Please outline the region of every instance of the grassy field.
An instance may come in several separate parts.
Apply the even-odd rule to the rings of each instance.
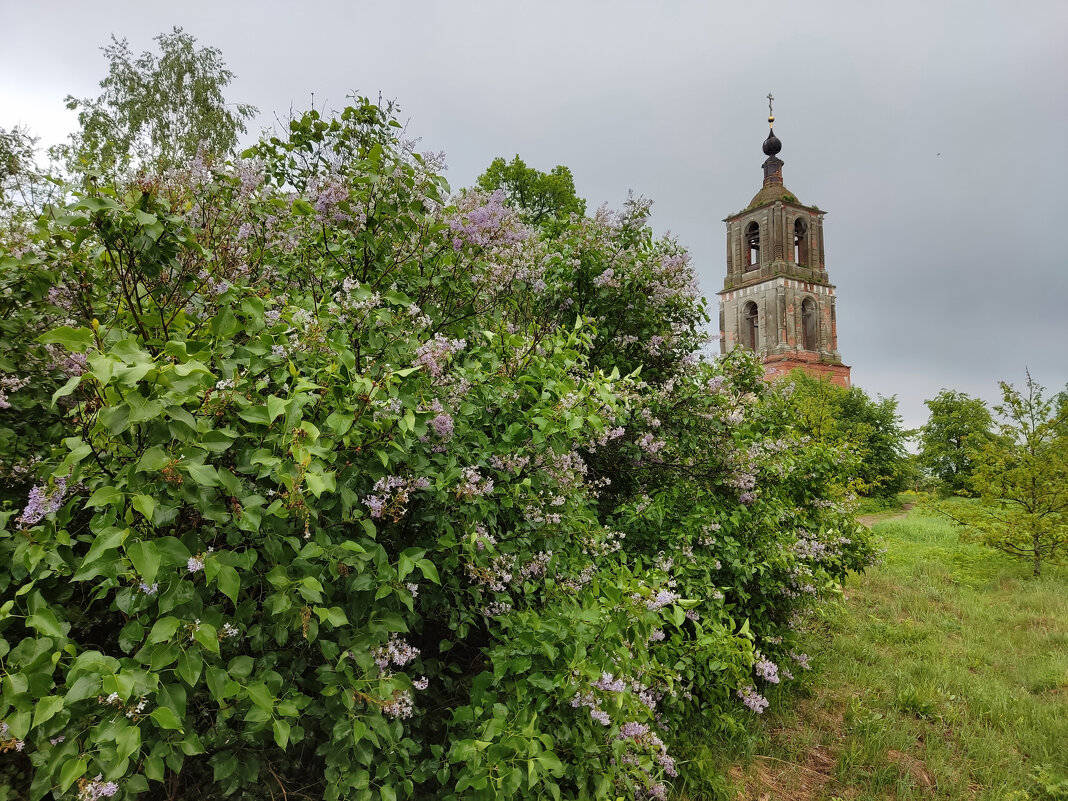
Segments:
[[[799,683],[771,695],[772,707],[755,725],[755,734],[725,757],[714,749],[692,755],[727,770],[734,786],[730,797],[755,801],[792,801],[892,799],[973,799],[979,801],[1068,799],[1068,570],[1049,567],[1042,579],[1031,579],[1029,564],[980,547],[960,543],[952,526],[915,510],[904,517],[874,524],[887,549],[884,562],[846,585],[845,599],[832,610],[818,633],[811,634],[807,652],[817,657],[815,670]],[[711,797],[707,791],[683,786],[679,797],[692,800]]]

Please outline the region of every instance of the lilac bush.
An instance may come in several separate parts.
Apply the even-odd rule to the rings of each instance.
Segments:
[[[77,191],[42,218],[34,247],[0,256],[4,276],[28,276],[21,305],[27,351],[52,347],[67,361],[34,390],[54,420],[35,444],[3,439],[5,460],[33,462],[27,482],[0,516],[0,718],[6,750],[0,769],[27,797],[206,798],[660,798],[683,768],[675,748],[683,730],[728,731],[767,704],[760,691],[807,663],[791,651],[804,616],[870,557],[870,545],[837,505],[845,482],[840,454],[797,435],[785,400],[744,356],[709,364],[696,356],[707,317],[684,249],[648,230],[646,201],[536,231],[499,195],[470,190],[450,199],[437,156],[416,154],[382,110],[363,100],[329,121],[309,112],[232,164],[199,159],[183,168]]]

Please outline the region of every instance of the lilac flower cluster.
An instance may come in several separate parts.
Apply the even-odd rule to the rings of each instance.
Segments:
[[[349,321],[349,316],[352,315],[357,323],[362,323],[367,314],[381,305],[381,295],[377,292],[369,292],[361,289],[360,283],[351,277],[346,277],[343,282],[341,289],[332,296],[340,308],[341,312],[338,317],[338,322],[343,324]]]
[[[778,666],[759,653],[757,653],[758,659],[754,667],[757,676],[770,683],[779,683],[780,679]]]
[[[513,604],[500,601],[494,601],[484,607],[481,611],[484,616],[489,617],[497,617],[506,614],[512,610]]]
[[[639,602],[643,601],[648,610],[655,611],[674,603],[679,600],[681,596],[677,593],[662,588],[656,595],[648,599],[642,599],[640,595],[635,594],[632,598]]]
[[[617,736],[617,740],[631,740],[635,744],[651,750],[655,755],[658,763],[663,769],[666,775],[673,777],[678,776],[674,758],[669,755],[666,746],[661,739],[647,724],[632,721],[623,724]]]
[[[431,376],[437,378],[444,372],[446,360],[467,346],[466,340],[462,339],[451,340],[438,333],[433,339],[423,343],[416,350],[415,366],[424,367]]]
[[[29,378],[22,378],[12,375],[6,375],[0,378],[0,409],[7,409],[12,407],[8,399],[8,394],[16,392],[26,386],[29,382]]]
[[[516,474],[520,472],[527,466],[530,461],[529,456],[511,454],[503,457],[495,455],[490,458],[490,464],[493,468],[504,472]]]
[[[315,208],[317,221],[324,223],[338,223],[347,221],[350,217],[337,207],[349,199],[349,189],[345,182],[344,177],[336,173],[331,173],[325,176],[313,178],[309,186],[310,195],[309,200]]]
[[[363,498],[363,502],[368,508],[371,517],[380,519],[387,510],[395,520],[399,520],[406,511],[406,504],[412,492],[427,488],[430,482],[426,477],[410,478],[402,478],[398,476],[386,476],[379,479],[372,488],[372,493]]]
[[[615,278],[615,270],[610,267],[592,280],[593,285],[599,288],[608,287],[619,287],[620,283],[619,279]]]
[[[742,700],[745,705],[755,713],[760,714],[769,706],[768,700],[757,692],[754,687],[750,686],[737,691],[737,697]]]
[[[414,710],[414,700],[410,691],[404,690],[396,690],[391,699],[383,704],[381,708],[383,714],[392,719],[406,719],[412,717]]]
[[[20,524],[26,527],[35,525],[46,516],[55,512],[61,507],[67,491],[67,477],[62,477],[55,480],[54,488],[50,492],[43,486],[35,486],[29,493],[27,504],[19,518]]]
[[[585,707],[590,709],[590,714],[593,719],[605,726],[611,725],[611,719],[609,715],[599,707],[596,697],[590,692],[579,692],[571,699],[571,706],[574,708]]]
[[[471,563],[467,563],[467,572],[474,581],[494,592],[503,592],[508,585],[512,583],[515,577],[514,565],[516,557],[507,555],[499,555],[492,558],[489,567],[484,567]]]
[[[401,668],[418,657],[420,650],[410,645],[396,634],[393,634],[385,645],[380,646],[373,651],[373,659],[381,671],[386,672],[391,664]]]
[[[459,251],[466,245],[479,247],[515,245],[531,237],[531,231],[523,226],[515,213],[505,205],[505,191],[498,190],[488,195],[477,192],[468,192],[457,201],[457,213],[448,218],[446,222],[453,234],[452,244],[455,251]]]
[[[430,420],[430,425],[437,437],[444,440],[450,439],[453,433],[454,427],[454,421],[451,415],[446,412],[442,411]]]
[[[87,358],[86,354],[68,352],[58,345],[48,344],[45,349],[49,357],[49,368],[63,373],[69,376],[80,376],[88,369]]]
[[[79,786],[78,801],[98,801],[98,799],[112,797],[118,792],[119,786],[114,782],[102,782],[102,774],[98,774],[93,780],[88,780],[84,779],[79,780]]]
[[[625,681],[621,678],[614,678],[613,674],[608,672],[603,672],[601,678],[591,684],[592,686],[605,692],[620,693],[624,692],[627,686]]]
[[[469,466],[462,469],[462,480],[456,491],[457,498],[469,500],[492,493],[494,486],[494,482],[491,478],[483,477],[478,468]]]
[[[650,432],[645,432],[637,441],[639,448],[649,456],[655,456],[666,446],[666,441],[661,439],[656,439],[654,434]]]
[[[531,579],[545,574],[552,557],[553,553],[550,549],[549,551],[540,552],[533,557],[531,561],[522,566],[519,570],[519,574],[522,579]]]

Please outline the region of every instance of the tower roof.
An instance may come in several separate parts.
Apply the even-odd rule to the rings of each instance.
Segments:
[[[753,198],[747,208],[751,208],[775,201],[786,200],[793,202],[799,202],[794,194],[787,190],[783,184],[782,173],[782,167],[784,163],[777,155],[782,150],[782,142],[774,133],[773,126],[775,119],[773,115],[771,103],[772,97],[769,93],[769,114],[768,118],[769,128],[769,133],[762,145],[763,152],[767,157],[763,163],[764,179],[762,188]]]

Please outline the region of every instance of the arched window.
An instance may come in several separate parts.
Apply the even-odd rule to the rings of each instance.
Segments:
[[[752,221],[747,227],[745,232],[746,248],[746,270],[756,269],[760,263],[760,232],[758,223]]]
[[[802,303],[802,346],[804,350],[818,350],[818,345],[817,325],[818,319],[816,304],[812,298],[805,298]]]
[[[803,219],[797,218],[794,224],[794,263],[801,265],[809,265],[809,255],[807,231],[807,224]]]
[[[753,302],[749,302],[744,306],[743,314],[742,345],[754,351],[758,350],[759,342],[759,311],[757,305]]]

